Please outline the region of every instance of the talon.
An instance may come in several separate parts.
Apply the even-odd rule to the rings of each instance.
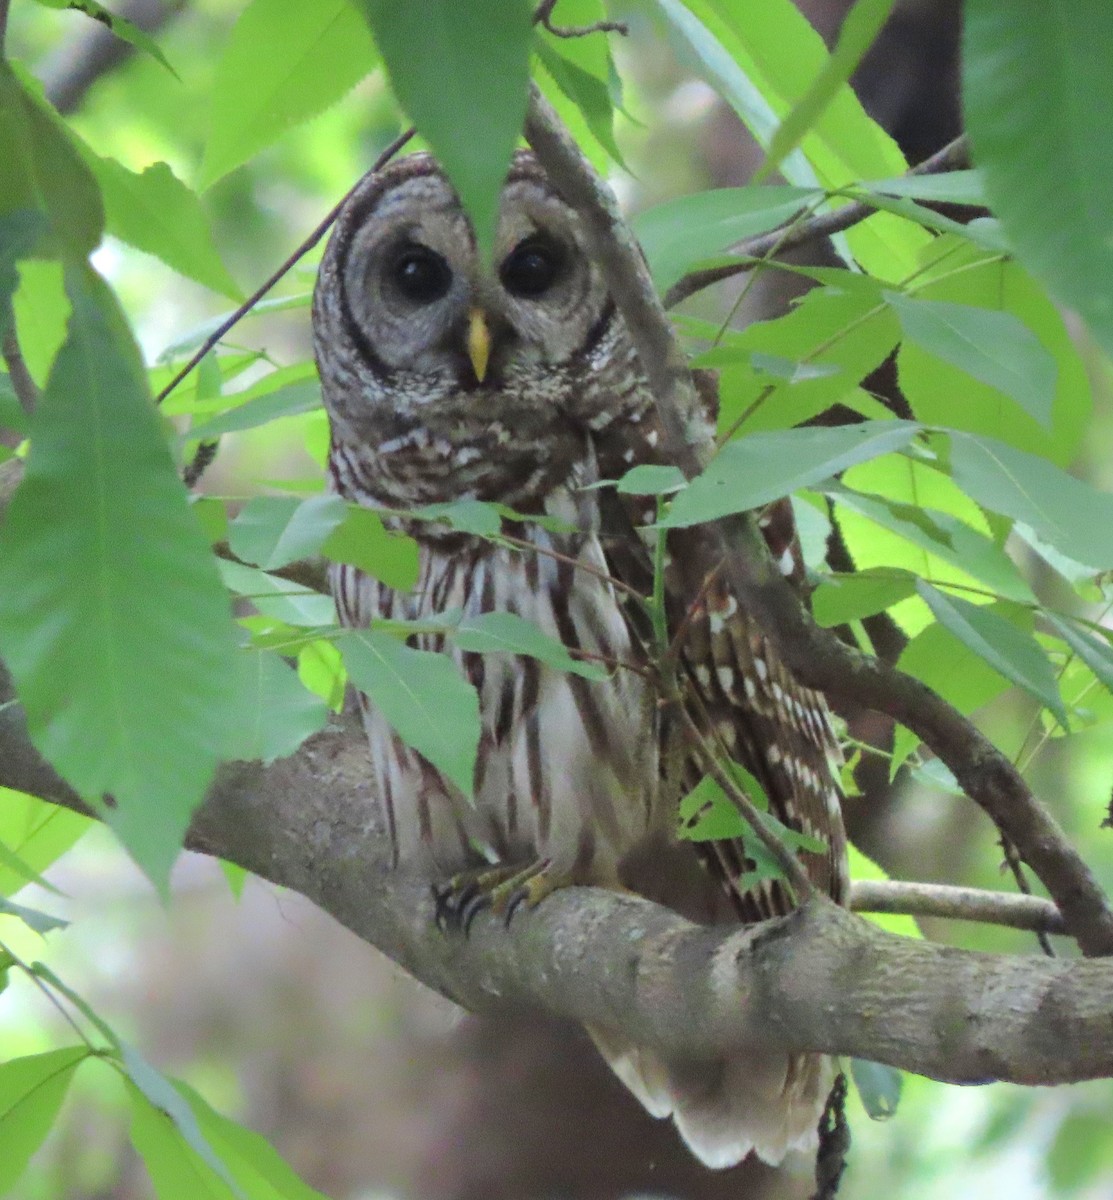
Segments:
[[[575,882],[567,872],[554,872],[550,859],[542,859],[524,866],[520,864],[506,864],[459,873],[444,884],[433,886],[436,925],[442,932],[461,931],[467,936],[473,922],[480,912],[488,908],[503,918],[506,928],[521,907],[533,908],[553,891]]]

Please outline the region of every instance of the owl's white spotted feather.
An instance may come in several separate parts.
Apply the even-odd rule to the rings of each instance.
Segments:
[[[473,806],[421,756],[400,741],[374,706],[363,700],[376,786],[398,861],[424,863],[436,881],[487,861],[493,869],[466,893],[470,907],[483,900],[535,899],[566,883],[632,887],[699,920],[753,920],[787,911],[791,900],[778,882],[744,894],[734,885],[748,864],[740,841],[701,845],[704,866],[673,837],[679,793],[698,782],[700,767],[651,685],[653,656],[642,610],[628,592],[648,593],[648,557],[635,526],[644,523],[645,501],[590,487],[642,463],[667,461],[659,421],[620,316],[586,250],[577,216],[557,196],[530,155],[517,155],[504,194],[492,268],[480,263],[469,224],[444,176],[428,156],[414,155],[365,180],[344,206],[322,265],[313,305],[317,358],[332,428],[331,485],[342,496],[386,511],[467,498],[504,502],[522,514],[513,546],[411,524],[420,546],[420,579],[411,593],[397,593],[349,566],[334,567],[332,585],[342,623],[360,627],[379,617],[423,618],[450,609],[515,612],[578,652],[615,664],[608,680],[590,681],[524,657],[465,653],[432,634],[416,635],[413,645],[451,654],[479,692],[481,727]],[[833,760],[837,752],[822,698],[799,685],[699,552],[695,530],[665,572],[669,629],[682,630],[681,665],[685,707],[705,735],[759,778],[779,819],[825,840],[826,852],[801,856],[811,877],[838,900],[845,889],[845,846]],[[711,1166],[728,1166],[752,1151],[775,1163],[792,1147],[812,1145],[831,1077],[826,1059],[753,1052],[728,1059],[667,1061],[609,1028],[590,1032],[620,1078],[655,1116],[672,1115],[692,1150]],[[782,505],[765,514],[767,539],[785,568],[793,568],[791,521]],[[685,414],[692,438],[710,437],[708,413]],[[559,516],[565,531],[553,533],[528,518]]]

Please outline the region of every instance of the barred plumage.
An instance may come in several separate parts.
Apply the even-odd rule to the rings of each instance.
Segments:
[[[445,893],[448,910],[535,899],[566,883],[632,887],[699,920],[751,920],[787,911],[790,899],[777,882],[741,894],[734,884],[746,867],[745,849],[735,841],[700,846],[707,873],[674,837],[677,799],[703,774],[678,722],[655,694],[644,613],[629,592],[648,593],[650,557],[635,527],[646,524],[646,500],[591,485],[619,477],[634,464],[664,461],[662,431],[621,318],[585,248],[578,220],[554,192],[530,154],[518,154],[504,193],[493,270],[479,263],[470,227],[447,181],[429,157],[416,154],[363,181],[344,207],[324,259],[313,303],[317,357],[332,427],[331,486],[346,498],[388,511],[466,498],[503,502],[525,516],[513,525],[515,544],[493,542],[398,518],[420,543],[420,579],[411,593],[399,594],[351,567],[335,566],[331,581],[342,623],[360,627],[379,617],[420,618],[451,609],[515,612],[571,647],[616,664],[609,680],[593,682],[523,657],[464,653],[433,633],[415,636],[414,645],[451,654],[479,692],[482,729],[472,804],[393,732],[379,711],[363,701],[377,791],[385,812],[396,862],[422,862],[438,882],[486,861],[491,875]],[[680,660],[686,708],[707,737],[761,781],[780,820],[824,839],[827,852],[802,856],[812,878],[839,900],[845,888],[845,851],[832,735],[824,701],[795,681],[706,561],[693,568],[689,553],[666,569],[668,626],[682,637]],[[829,1064],[816,1056],[671,1062],[628,1043],[618,1029],[590,1031],[616,1071],[655,1116],[672,1115],[692,1149],[709,1165],[726,1166],[753,1150],[774,1163],[791,1147],[811,1145],[829,1082]],[[766,536],[786,572],[797,570],[790,509],[781,503],[763,515]],[[711,437],[712,412],[687,413],[690,438]],[[529,516],[558,518],[560,526],[544,528]]]

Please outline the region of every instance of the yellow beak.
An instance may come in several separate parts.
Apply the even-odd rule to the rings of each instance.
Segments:
[[[481,309],[473,308],[470,312],[467,339],[468,353],[477,381],[482,382],[487,372],[491,346],[491,337],[485,316]]]

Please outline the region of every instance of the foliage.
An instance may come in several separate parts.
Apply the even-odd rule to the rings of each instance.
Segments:
[[[532,25],[525,1],[404,5],[368,0],[250,0],[221,44],[207,92],[177,56],[96,4],[75,4],[145,53],[143,87],[204,100],[209,130],[192,125],[176,161],[143,164],[77,119],[62,120],[18,57],[21,39],[84,17],[32,14],[32,0],[15,0],[0,75],[0,333],[17,342],[41,392],[32,414],[20,409],[14,376],[0,374],[0,421],[27,467],[0,531],[0,646],[41,753],[109,822],[134,859],[164,891],[189,820],[221,759],[285,756],[324,724],[349,672],[406,739],[468,792],[479,734],[476,694],[446,658],[407,645],[404,623],[342,634],[328,596],[282,571],[314,555],[356,565],[403,589],[417,576],[413,541],[323,492],[324,423],[314,371],[303,351],[280,364],[226,336],[184,380],[176,374],[219,318],[172,331],[169,347],[147,364],[138,347],[151,338],[114,291],[106,235],[154,257],[217,301],[237,297],[237,178],[252,168],[278,173],[284,146],[358,85],[348,135],[382,145],[411,119],[444,161],[484,239],[491,235],[501,179],[523,121],[530,72],[600,166],[623,168],[626,97],[605,34],[566,40]],[[859,572],[837,573],[812,556],[816,616],[826,625],[848,624],[868,648],[863,621],[885,611],[910,638],[899,664],[967,714],[1014,686],[1030,697],[1031,736],[1013,739],[1026,767],[1050,740],[1107,728],[1113,716],[1113,644],[1104,619],[1113,600],[1113,498],[1071,471],[1092,427],[1088,368],[1052,299],[1073,307],[1104,352],[1113,351],[1109,120],[1091,97],[1107,96],[1113,13],[1101,0],[1051,7],[1034,0],[968,0],[963,85],[977,169],[940,177],[909,177],[897,146],[866,114],[845,81],[892,5],[860,0],[833,55],[789,1],[659,0],[644,6],[677,55],[741,117],[788,183],[702,191],[642,212],[635,225],[661,290],[695,269],[731,261],[734,242],[858,201],[877,211],[834,239],[840,267],[795,267],[816,285],[785,317],[736,330],[694,306],[681,323],[696,363],[721,371],[721,450],[703,475],[687,484],[673,473],[624,485],[661,494],[661,528],[678,529],[761,506],[789,492],[836,520]],[[115,1069],[132,1103],[131,1136],[160,1195],[310,1196],[266,1143],[217,1115],[194,1091],[162,1078],[47,968],[0,949],[0,965],[31,977],[87,1031],[81,1044],[12,1059],[0,1068],[0,1191],[13,1183],[52,1125],[72,1077],[94,1059]],[[310,479],[282,478],[275,495],[190,497],[179,476],[204,442],[273,427],[292,432],[316,467]],[[34,880],[83,833],[84,821],[27,796],[0,796],[0,882],[5,896]],[[531,654],[556,668],[599,675],[537,629],[499,614],[466,624],[450,613],[434,632],[474,652]],[[1048,1165],[1065,1195],[1109,1164],[1093,1154],[1092,1113],[1066,1120]],[[500,538],[503,514],[485,505],[414,515]],[[871,391],[870,374],[892,356],[911,414],[897,420]],[[602,0],[561,0],[553,19],[579,27],[604,18]],[[254,313],[288,310],[306,324],[309,294],[303,279]],[[737,819],[708,780],[684,813]],[[913,734],[898,730],[891,768],[927,762]],[[897,1092],[865,1067],[871,1107],[890,1113]],[[988,205],[993,214],[961,224],[928,204]],[[862,418],[835,428],[800,426],[837,404]],[[6,903],[6,920],[49,930],[45,916]],[[778,874],[766,851],[754,878]]]

